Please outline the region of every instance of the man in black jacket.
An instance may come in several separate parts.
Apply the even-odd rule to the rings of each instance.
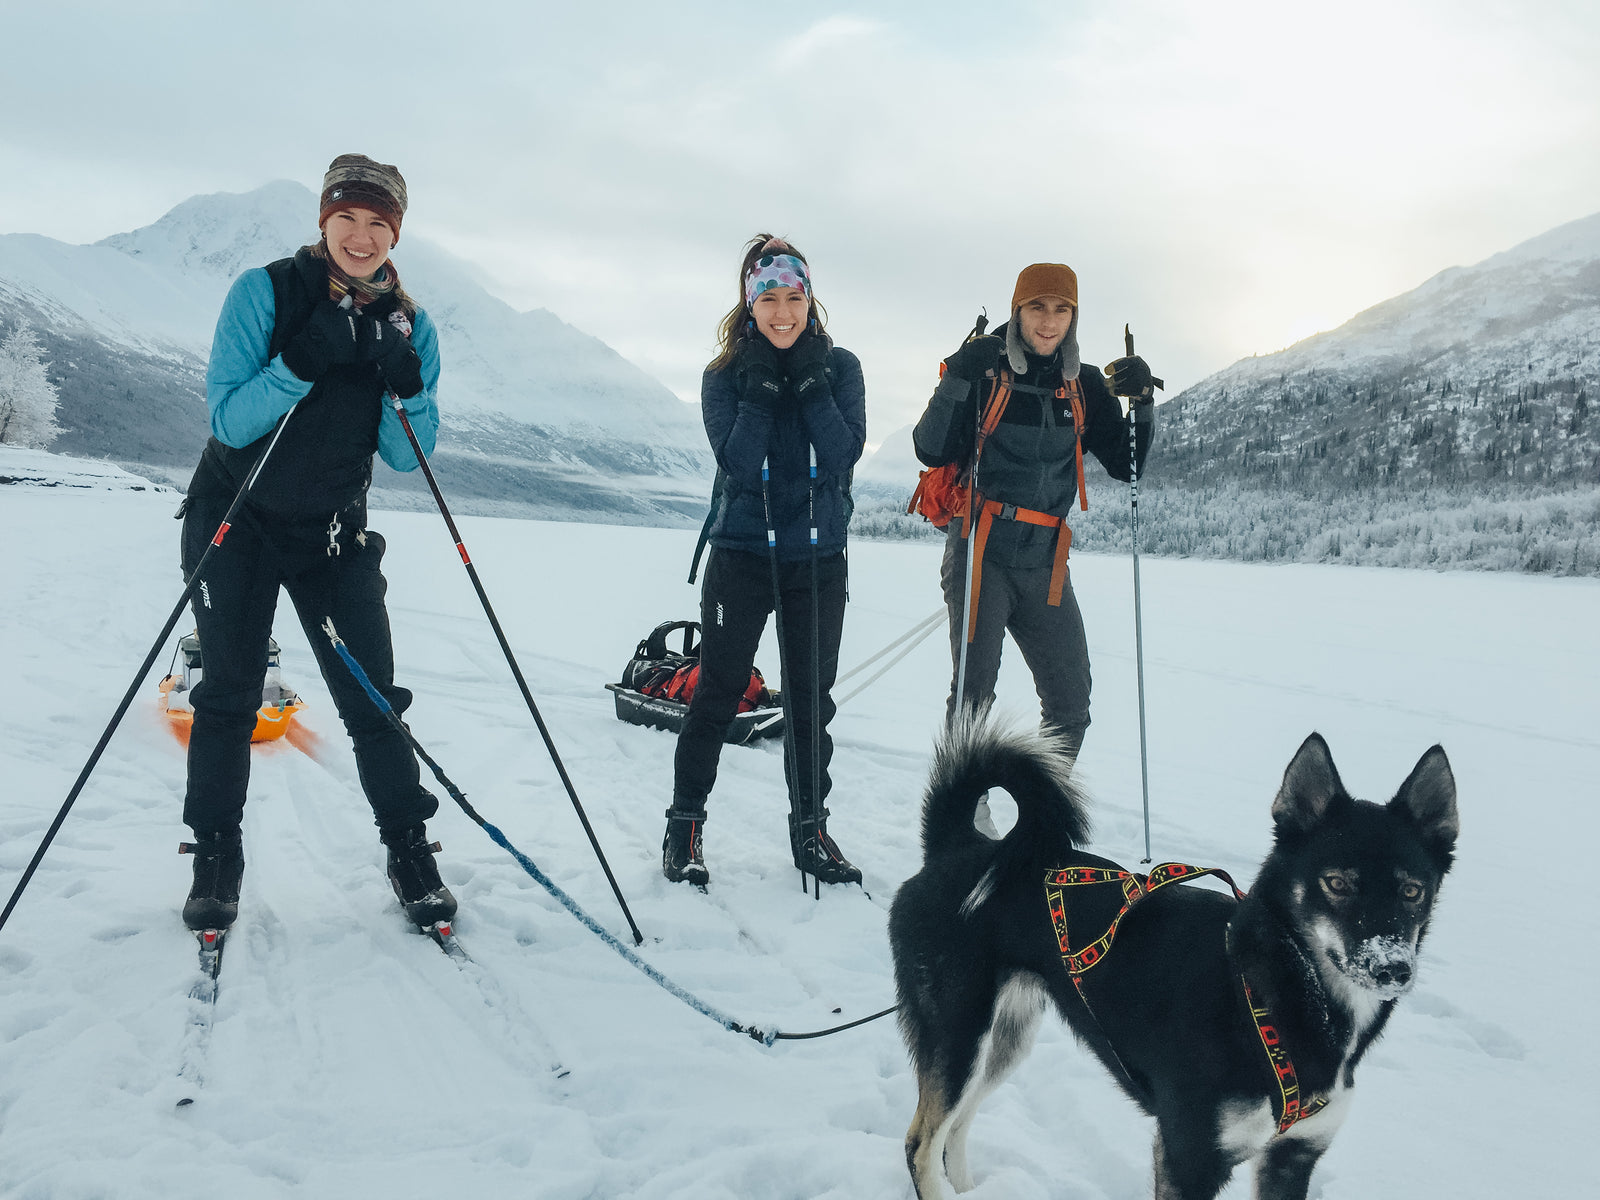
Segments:
[[[1044,723],[1066,735],[1076,752],[1088,727],[1091,678],[1084,630],[1066,568],[1072,533],[1065,520],[1075,499],[1087,508],[1082,471],[1084,451],[1094,454],[1112,478],[1128,481],[1135,452],[1142,470],[1153,427],[1152,374],[1142,359],[1130,356],[1110,364],[1111,387],[1097,368],[1079,361],[1077,275],[1064,264],[1029,265],[1017,278],[1009,322],[990,335],[971,338],[946,360],[943,376],[914,432],[915,453],[930,468],[959,463],[973,493],[969,515],[950,522],[941,573],[955,666],[946,720],[957,714],[956,687],[962,686],[961,704],[978,708],[992,701],[1005,631],[1010,631],[1035,680]],[[1134,397],[1135,438],[1113,394]],[[969,607],[967,591],[968,546],[977,545]],[[958,683],[963,643],[967,644],[964,685]]]

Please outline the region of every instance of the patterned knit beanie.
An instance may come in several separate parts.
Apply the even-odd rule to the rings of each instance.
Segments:
[[[403,216],[407,207],[407,192],[404,179],[395,166],[379,163],[362,154],[342,154],[335,158],[325,174],[320,202],[319,229],[331,214],[340,210],[355,207],[367,208],[379,214],[392,229],[397,245]]]

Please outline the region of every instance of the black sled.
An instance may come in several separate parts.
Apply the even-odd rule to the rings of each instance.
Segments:
[[[658,625],[647,638],[640,641],[619,683],[608,683],[604,687],[613,694],[617,718],[630,724],[676,732],[682,729],[699,672],[699,623],[691,621],[668,622]],[[759,669],[752,669],[750,684],[725,735],[724,743],[742,745],[756,740],[783,736],[784,720],[778,691],[768,688]],[[682,651],[673,653],[666,645],[670,633],[683,631]]]

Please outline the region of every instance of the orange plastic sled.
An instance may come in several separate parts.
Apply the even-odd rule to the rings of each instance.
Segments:
[[[204,671],[198,635],[192,633],[180,639],[179,652],[184,660],[181,673],[167,674],[158,685],[169,726],[182,745],[188,744],[194,716],[187,698]],[[257,713],[257,722],[250,740],[255,743],[279,740],[290,732],[294,715],[304,707],[303,701],[283,683],[279,667],[280,651],[275,640],[268,639],[268,666],[263,685],[263,701]]]

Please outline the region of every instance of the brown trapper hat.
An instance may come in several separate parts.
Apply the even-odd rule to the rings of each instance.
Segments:
[[[1065,299],[1076,309],[1078,305],[1078,282],[1074,271],[1064,264],[1052,263],[1035,263],[1024,268],[1017,279],[1011,306],[1013,312],[1029,301],[1047,295],[1059,296]]]
[[[407,207],[407,193],[405,181],[396,166],[380,163],[362,154],[341,154],[332,161],[325,175],[320,201],[318,225],[319,229],[333,212],[352,207],[366,208],[378,213],[392,228],[397,244],[403,217]]]

